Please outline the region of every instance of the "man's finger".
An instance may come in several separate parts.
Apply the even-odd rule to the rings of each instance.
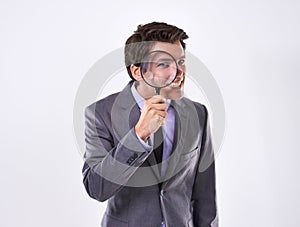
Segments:
[[[166,111],[167,110],[167,106],[166,103],[154,103],[156,104],[151,104],[149,107],[149,109],[152,109]]]
[[[166,101],[167,100],[160,95],[156,95],[154,96],[148,100],[149,102],[154,104],[155,103],[165,103]]]

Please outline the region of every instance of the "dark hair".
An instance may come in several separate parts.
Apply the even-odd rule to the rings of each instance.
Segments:
[[[136,66],[140,66],[141,61],[149,52],[151,48],[157,41],[162,42],[175,43],[173,42],[179,41],[185,51],[186,45],[183,40],[187,39],[188,35],[181,29],[175,26],[160,22],[153,22],[143,25],[139,25],[133,35],[128,38],[125,44],[125,64],[129,75],[131,79],[135,80],[131,73],[130,67],[133,63]]]

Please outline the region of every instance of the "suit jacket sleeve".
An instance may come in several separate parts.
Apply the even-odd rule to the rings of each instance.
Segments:
[[[217,227],[218,225],[217,207],[216,200],[215,169],[214,152],[213,148],[209,122],[208,113],[206,107],[202,105],[205,111],[205,115],[204,130],[202,138],[200,158],[199,160],[198,171],[197,171],[192,193],[193,215],[193,221],[195,226],[200,227]]]
[[[122,138],[117,143],[113,136],[112,131],[109,125],[110,119],[96,112],[95,104],[90,106],[85,109],[85,135],[86,149],[84,157],[85,161],[82,172],[83,172],[83,180],[87,193],[93,198],[99,201],[104,201],[117,193],[131,177],[137,169],[146,159],[150,154],[142,145],[136,135],[134,129],[132,129]]]

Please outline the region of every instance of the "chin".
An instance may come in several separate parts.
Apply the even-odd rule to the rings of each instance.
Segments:
[[[161,92],[161,95],[166,98],[169,99],[173,100],[177,100],[181,99],[184,95],[184,89],[182,88],[168,88],[168,90],[166,90],[163,92]]]

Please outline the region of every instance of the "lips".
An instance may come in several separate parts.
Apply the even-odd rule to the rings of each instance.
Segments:
[[[174,87],[180,87],[181,83],[182,83],[183,79],[180,80],[176,82],[174,82],[169,86]]]

